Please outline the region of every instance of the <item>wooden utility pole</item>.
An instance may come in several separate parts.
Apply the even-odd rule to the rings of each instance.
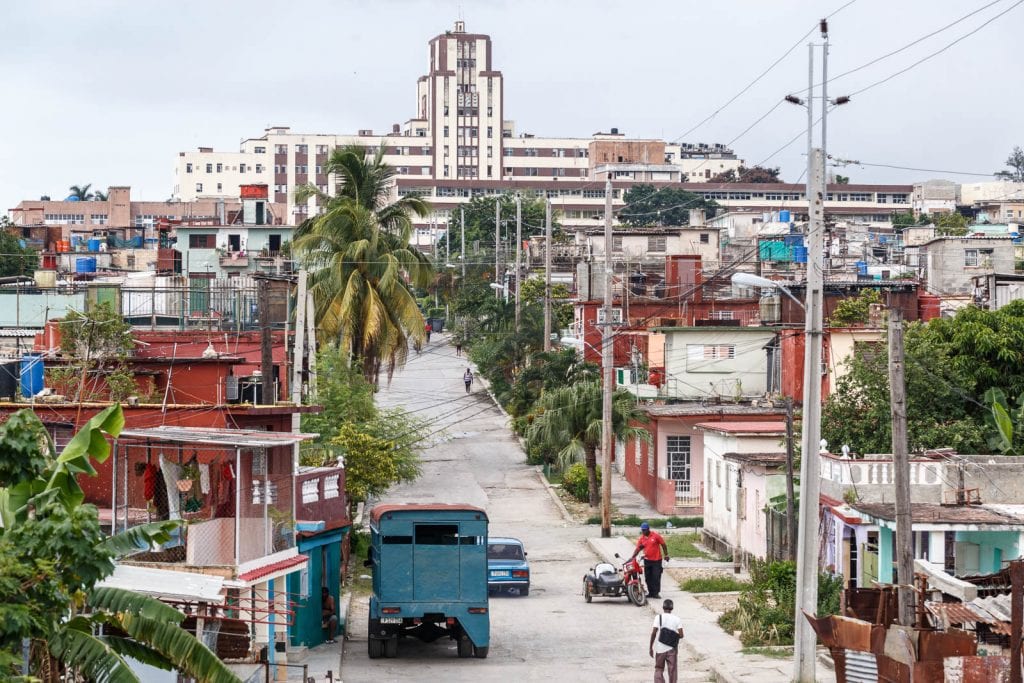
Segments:
[[[1022,683],[1022,664],[1021,659],[1022,649],[1021,645],[1022,637],[1022,620],[1024,620],[1024,561],[1016,560],[1009,563],[1011,583],[1011,660],[1010,683]]]
[[[611,536],[612,455],[614,448],[614,440],[612,416],[613,382],[613,367],[612,306],[613,302],[612,289],[612,244],[613,240],[612,221],[612,201],[613,189],[609,172],[605,187],[605,257],[603,323],[602,328],[602,369],[603,373],[602,392],[602,459],[601,536],[606,538]]]
[[[269,280],[258,279],[258,310],[261,333],[261,354],[262,404],[271,404],[276,403],[273,386],[273,366],[269,290]]]
[[[521,265],[520,261],[521,257],[522,211],[522,204],[520,195],[517,193],[515,200],[516,212],[516,232],[515,257],[515,331],[519,333],[521,313],[520,303]]]
[[[793,403],[791,397],[786,397],[786,507],[787,529],[787,556],[789,560],[795,561],[798,529],[795,505],[794,476],[794,432]]]
[[[547,352],[551,350],[551,329],[552,325],[551,314],[551,267],[552,257],[551,253],[552,245],[552,210],[550,200],[546,200],[545,205],[546,210],[545,227],[545,282],[544,305],[544,351]]]
[[[915,619],[915,605],[913,589],[913,567],[912,522],[911,507],[904,364],[903,324],[901,311],[894,307],[890,309],[888,332],[889,338],[889,372],[892,430],[892,454],[894,464],[896,543],[895,552],[897,564],[899,620],[903,626],[913,626]]]

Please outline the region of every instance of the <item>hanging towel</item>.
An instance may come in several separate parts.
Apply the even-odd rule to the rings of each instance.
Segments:
[[[210,464],[199,464],[200,478],[200,490],[202,494],[209,494],[211,489],[210,482]]]
[[[177,482],[180,478],[181,469],[179,465],[168,460],[161,453],[160,458],[160,465],[165,483],[168,493],[168,505],[169,511],[168,518],[173,520],[180,518],[180,498],[177,487]]]
[[[157,479],[158,469],[155,465],[149,464],[145,466],[143,477],[144,481],[144,499],[151,502],[155,497],[157,485]]]

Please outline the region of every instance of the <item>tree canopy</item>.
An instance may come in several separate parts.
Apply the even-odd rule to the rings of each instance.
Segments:
[[[500,202],[502,227],[501,242],[509,248],[514,248],[516,211],[514,193],[508,192],[500,194],[473,198],[460,209],[465,215],[465,233],[467,261],[475,261],[472,255],[481,252],[493,253],[495,245],[495,205]],[[543,198],[521,197],[522,235],[524,240],[535,235],[543,235],[545,231],[546,210]],[[441,254],[450,251],[452,263],[458,263],[455,256],[461,252],[462,227],[460,210],[452,210],[447,226],[447,234],[439,240],[438,249]],[[557,211],[553,211],[552,221],[554,233],[560,230]]]
[[[20,239],[8,231],[8,228],[15,227],[5,215],[0,221],[0,277],[17,276],[31,276],[38,266],[38,255],[36,251],[22,244]]]
[[[702,196],[675,187],[662,187],[656,189],[654,185],[641,183],[632,186],[624,195],[625,207],[616,214],[620,222],[634,226],[648,226],[659,225],[668,226],[689,225],[689,210],[702,208],[707,216],[713,216],[719,205],[712,200],[707,200]]]
[[[990,389],[1000,389],[1012,405],[1024,394],[1024,301],[1014,301],[995,312],[967,306],[953,318],[908,324],[905,333],[905,367],[909,445],[912,450],[951,447],[962,453],[986,453],[994,451],[987,438],[991,435],[990,409],[983,399]],[[860,348],[849,362],[849,372],[841,378],[823,408],[822,434],[832,445],[847,444],[857,453],[889,452],[891,447],[890,403],[886,345]]]
[[[995,172],[994,176],[999,179],[1015,182],[1024,182],[1024,150],[1019,146],[1015,146],[1013,150],[1006,159],[1005,164],[1009,168]]]
[[[785,182],[780,179],[780,167],[770,168],[758,166],[754,166],[749,168],[741,165],[737,171],[733,169],[717,174],[709,180],[713,183],[735,182],[746,183],[778,183]]]

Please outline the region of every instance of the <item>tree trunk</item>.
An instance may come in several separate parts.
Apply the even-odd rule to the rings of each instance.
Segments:
[[[599,488],[596,470],[597,466],[596,449],[592,447],[587,447],[585,458],[585,466],[587,470],[588,480],[589,504],[592,508],[596,508],[599,504]]]

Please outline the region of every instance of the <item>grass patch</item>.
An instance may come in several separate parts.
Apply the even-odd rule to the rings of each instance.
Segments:
[[[682,590],[693,593],[710,593],[739,591],[748,586],[750,582],[740,581],[730,576],[712,576],[714,577],[688,579],[680,584]]]
[[[563,478],[563,473],[558,470],[552,469],[545,475],[549,484],[557,486],[562,484]]]
[[[647,521],[651,527],[661,529],[667,527],[667,523],[671,522],[672,526],[678,528],[697,528],[703,526],[703,517],[685,517],[671,516],[667,518],[663,518],[643,519],[635,515],[616,517],[612,519],[612,524],[616,526],[628,526],[639,527],[642,522]],[[592,516],[587,519],[587,524],[600,524],[601,520],[600,516]]]
[[[672,558],[705,558],[709,555],[696,545],[700,540],[700,535],[695,533],[687,533],[683,534],[668,534],[664,536],[668,551],[668,555]]]
[[[759,655],[779,659],[789,659],[793,657],[794,648],[790,646],[768,647],[753,646],[741,648],[741,653],[745,655]]]

